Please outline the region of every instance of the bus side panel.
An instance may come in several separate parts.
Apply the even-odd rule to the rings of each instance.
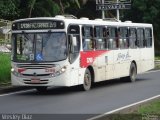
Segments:
[[[107,55],[105,58],[106,64],[106,78],[107,80],[115,78],[114,77],[114,53],[113,55],[114,51],[112,49]]]
[[[106,79],[106,67],[105,56],[109,53],[104,54],[102,55],[97,57],[93,65],[94,66],[95,74],[95,82],[97,82],[102,81]]]
[[[70,86],[78,85],[79,83],[79,69],[80,65],[79,61],[80,57],[78,57],[70,66],[70,72],[69,76],[70,80]]]
[[[122,77],[130,75],[129,74],[129,69],[130,61],[130,57],[129,50],[127,49],[117,49],[119,50],[115,50],[114,53],[114,66],[115,70],[114,75],[115,78],[119,78]]]
[[[154,68],[154,62],[153,51],[152,53],[153,49],[151,48],[143,48],[141,51],[141,72],[144,72]]]
[[[140,56],[140,52],[139,48],[135,48],[133,49],[129,49],[129,53],[131,57],[130,56],[130,61],[128,71],[128,76],[129,74],[130,66],[132,61],[135,61],[137,69],[137,73],[141,73],[141,65]]]

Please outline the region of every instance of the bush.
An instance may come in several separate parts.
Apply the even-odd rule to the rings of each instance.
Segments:
[[[11,66],[10,57],[10,53],[0,53],[0,85],[3,84],[10,83],[11,77],[10,72]]]

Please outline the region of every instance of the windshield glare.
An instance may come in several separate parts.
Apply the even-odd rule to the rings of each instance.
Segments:
[[[13,59],[15,61],[20,61],[24,62],[29,61],[36,61],[40,62],[49,61],[58,61],[66,59],[67,55],[65,54],[67,54],[66,50],[67,46],[66,41],[66,34],[62,32],[60,33],[37,33],[39,34],[32,33],[14,34],[13,35],[13,51],[14,56]]]

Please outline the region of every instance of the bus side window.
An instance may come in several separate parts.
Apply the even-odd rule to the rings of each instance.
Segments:
[[[129,47],[132,48],[136,48],[137,44],[136,33],[136,28],[130,28],[129,33]]]
[[[106,29],[102,26],[98,26],[94,28],[94,34],[96,42],[96,44],[95,48],[99,50],[102,50],[106,48]]]
[[[70,52],[69,53],[70,63],[73,63],[75,61],[79,54],[80,48],[80,29],[79,25],[70,25],[68,29],[68,36],[69,46],[69,50]]]
[[[108,39],[109,43],[108,41],[108,48],[111,49],[117,49],[119,46],[117,34],[117,28],[115,27],[109,27],[108,29],[107,27],[109,35],[107,36],[109,36]]]
[[[146,47],[151,47],[152,45],[152,30],[150,28],[146,28],[145,31],[145,35]]]
[[[119,44],[120,48],[125,49],[123,48],[128,48],[129,44],[128,35],[128,28],[127,27],[123,27],[118,29],[118,34]]]
[[[83,26],[82,29],[82,38],[83,46],[83,50],[87,51],[90,50],[94,49],[94,45],[93,36],[93,28],[90,26]]]
[[[142,48],[145,47],[144,34],[144,29],[142,28],[138,28],[137,31],[137,35],[138,47]]]

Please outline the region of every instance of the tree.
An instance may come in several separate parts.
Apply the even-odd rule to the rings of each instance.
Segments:
[[[86,17],[91,19],[100,18],[101,16],[101,12],[96,10],[96,4],[95,0],[86,0],[88,1],[84,1],[80,4],[84,4],[78,12],[77,15],[78,18],[82,17]]]
[[[29,17],[31,17],[33,8],[36,2],[36,0],[31,0],[29,3],[30,10],[29,11]]]
[[[159,50],[160,52],[160,33],[159,35],[160,29],[160,18],[159,20],[160,12],[160,1],[158,0],[153,0],[155,1],[149,0],[132,0],[132,8],[130,10],[126,11],[123,18],[121,19],[125,20],[128,19],[134,22],[146,23],[150,23],[153,24],[155,40],[155,43],[156,51]]]
[[[61,15],[66,14],[71,14],[76,15],[76,14],[81,7],[80,2],[79,1],[81,0],[52,0],[54,1],[59,5],[61,13]]]
[[[19,0],[1,0],[0,3],[0,18],[12,20],[18,17],[20,12],[20,10],[18,8],[19,2],[20,4]]]
[[[28,5],[29,13],[29,17],[48,17],[55,16],[55,15],[60,13],[60,8],[56,2],[52,0],[29,0]]]

